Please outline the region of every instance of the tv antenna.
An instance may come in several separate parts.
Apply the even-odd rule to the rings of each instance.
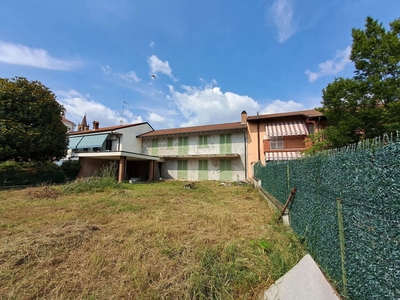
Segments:
[[[123,120],[124,118],[124,114],[125,106],[129,104],[125,101],[123,101],[122,106],[121,114],[120,125],[123,125],[124,121]]]

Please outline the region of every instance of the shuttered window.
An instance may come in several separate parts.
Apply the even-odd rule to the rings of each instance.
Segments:
[[[178,144],[178,155],[188,155],[189,150],[188,143],[188,137],[179,137]]]
[[[201,180],[208,180],[208,161],[206,160],[199,160],[198,165],[198,179]]]
[[[232,153],[232,149],[231,136],[230,134],[222,134],[224,135],[220,135],[220,154],[228,154]]]
[[[158,139],[153,139],[152,142],[151,155],[158,155]]]
[[[167,141],[167,148],[173,148],[173,138],[168,138]]]
[[[208,136],[204,135],[206,136],[199,136],[199,147],[207,147],[208,145]]]
[[[220,160],[220,180],[232,180],[232,167],[231,160]]]
[[[187,179],[188,177],[188,161],[186,160],[178,160],[178,171],[177,178],[180,179]]]

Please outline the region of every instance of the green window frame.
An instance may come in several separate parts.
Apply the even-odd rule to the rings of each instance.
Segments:
[[[188,141],[188,137],[179,137],[178,142],[178,155],[188,155],[189,151]]]
[[[232,161],[230,160],[220,160],[220,180],[227,181],[232,180]]]
[[[199,160],[198,163],[198,179],[201,180],[208,180],[208,160]]]
[[[188,161],[186,160],[178,160],[178,168],[177,179],[187,179],[188,177]]]
[[[158,139],[152,139],[151,154],[152,155],[158,155]]]
[[[173,138],[171,137],[172,138],[167,138],[167,148],[169,148],[169,149],[173,148]]]
[[[205,135],[201,136],[199,136],[199,144],[198,142],[199,147],[207,147],[208,145],[208,140],[209,136]]]
[[[232,153],[232,149],[231,134],[223,134],[221,135],[220,136],[220,154],[230,154]]]

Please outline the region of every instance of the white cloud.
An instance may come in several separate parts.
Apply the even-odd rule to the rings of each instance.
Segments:
[[[67,112],[66,118],[77,124],[81,122],[84,115],[86,114],[89,126],[92,126],[91,122],[95,121],[95,120],[100,122],[100,127],[119,125],[121,120],[125,124],[143,122],[142,117],[134,115],[128,110],[124,109],[122,117],[120,111],[113,110],[107,107],[102,104],[91,99],[87,99],[87,97],[74,90],[68,91],[58,91],[55,93],[57,96],[57,101],[64,106]]]
[[[170,94],[168,98],[172,100],[187,121],[181,124],[181,126],[194,126],[198,125],[222,123],[240,121],[240,115],[243,110],[245,110],[250,114],[256,112],[259,108],[259,104],[249,96],[240,95],[230,92],[223,93],[219,87],[214,87],[212,83],[202,87],[198,87],[182,86],[183,92],[178,92],[170,85]]]
[[[133,83],[133,82],[137,83],[141,81],[141,80],[134,71],[130,71],[125,73],[121,72],[112,72],[112,71],[111,67],[107,65],[106,67],[101,66],[102,69],[104,74],[108,75],[112,75],[121,79],[129,83]]]
[[[174,81],[178,81],[172,74],[172,70],[170,66],[168,61],[163,61],[159,59],[156,55],[153,55],[149,57],[148,62],[150,69],[150,73],[154,75],[160,73],[164,74],[168,76],[174,80]]]
[[[147,118],[150,123],[154,122],[155,123],[163,123],[165,122],[165,118],[157,114],[158,113],[149,112]]]
[[[294,13],[292,0],[276,0],[273,5],[269,9],[269,18],[272,18],[273,23],[278,29],[278,41],[281,43],[285,42],[289,38],[297,31],[297,27],[294,23],[293,18]]]
[[[72,61],[62,60],[51,57],[47,51],[43,49],[33,48],[24,45],[18,44],[8,43],[0,41],[0,62],[11,64],[28,66],[47,69],[60,70],[70,70],[81,66],[83,64],[77,61]]]
[[[319,71],[317,72],[313,72],[309,70],[309,69],[305,71],[305,74],[308,75],[310,83],[311,82],[313,82],[319,78],[326,75],[334,75],[342,71],[344,68],[350,61],[349,57],[351,53],[351,46],[348,46],[345,50],[341,51],[337,51],[333,59],[329,60],[327,60],[323,63],[319,63],[318,66]]]
[[[303,110],[305,109],[304,105],[300,103],[294,102],[293,100],[285,101],[284,101],[277,99],[270,103],[262,110],[261,114],[269,114],[274,113],[289,112]]]
[[[101,67],[105,75],[106,73],[107,75],[111,73],[111,69],[108,65],[104,67],[102,65]]]
[[[149,44],[150,49],[151,48],[153,48],[155,44],[153,41]]]
[[[122,79],[128,82],[140,82],[141,80],[136,74],[134,71],[129,71],[131,72],[123,73],[114,73]]]

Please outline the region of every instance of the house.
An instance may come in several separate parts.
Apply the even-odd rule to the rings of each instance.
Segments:
[[[142,153],[148,155],[160,157],[159,165],[154,172],[164,179],[197,180],[222,180],[226,181],[237,180],[243,180],[247,178],[246,143],[246,123],[245,122],[238,122],[179,128],[166,129],[153,131],[140,135],[142,139]]]
[[[114,162],[118,165],[118,181],[120,182],[129,178],[134,178],[142,180],[154,179],[151,175],[150,170],[153,170],[155,162],[160,161],[160,157],[143,154],[141,152],[142,147],[141,140],[138,136],[155,130],[146,122],[99,128],[99,122],[95,121],[91,130],[84,115],[82,122],[78,126],[78,130],[74,132],[69,132],[69,142],[67,155],[67,159],[79,159],[81,167],[80,176],[85,177],[92,176],[95,171],[107,163]]]
[[[247,131],[248,138],[247,142],[248,150],[248,164],[247,169],[252,170],[251,165],[259,161],[264,164],[269,161],[276,160],[287,160],[301,158],[301,152],[309,148],[312,144],[305,139],[309,134],[313,134],[326,127],[327,121],[325,116],[317,110],[312,109],[300,111],[250,116],[247,117]],[[249,174],[250,178],[254,174]]]
[[[62,122],[67,128],[67,132],[71,132],[75,130],[75,128],[76,124],[69,120],[65,118],[66,113],[66,109],[62,106],[61,111],[61,118]]]

